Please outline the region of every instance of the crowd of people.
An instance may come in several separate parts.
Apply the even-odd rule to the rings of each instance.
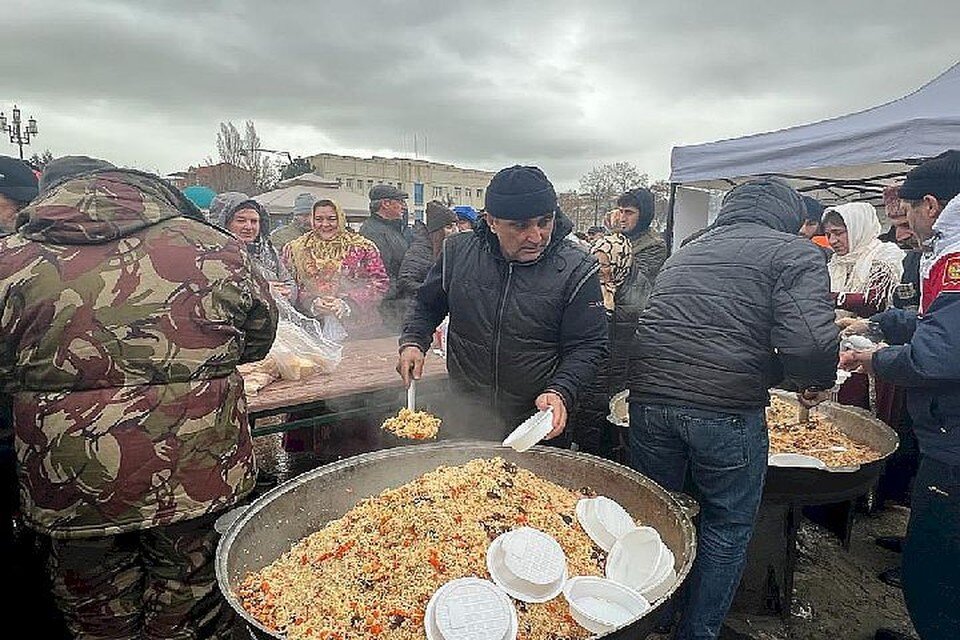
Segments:
[[[960,626],[960,152],[951,151],[918,166],[883,194],[888,231],[867,201],[824,206],[775,177],[750,180],[728,191],[716,220],[672,252],[654,226],[655,197],[647,188],[621,193],[605,221],[578,238],[543,170],[519,165],[499,170],[488,186],[483,210],[430,201],[423,221],[408,225],[407,194],[389,184],[370,189],[370,214],[356,231],[337,202],[303,193],[296,198],[290,222],[272,230],[269,212],[247,193],[219,193],[204,213],[160,177],[75,155],[51,161],[39,176],[19,160],[0,157],[0,381],[2,385],[3,545],[10,550],[18,536],[43,552],[52,598],[70,633],[79,638],[227,638],[232,618],[216,588],[214,518],[250,495],[257,472],[238,364],[264,358],[285,312],[316,318],[330,335],[347,340],[399,334],[397,369],[405,385],[421,376],[438,327],[445,321],[450,396],[442,406],[444,436],[499,440],[536,409],[553,411],[549,443],[629,464],[667,489],[692,491],[700,503],[697,556],[675,624],[676,638],[717,638],[736,591],[763,491],[768,444],[764,409],[773,386],[795,391],[801,404],[813,408],[835,387],[838,366],[855,373],[839,390],[840,401],[869,409],[897,430],[903,446],[887,467],[880,495],[911,504],[911,516],[903,553],[902,584],[911,619],[922,640],[958,637]],[[629,388],[629,430],[608,422],[610,398]],[[841,340],[857,333],[876,338],[873,348],[843,350]],[[16,512],[30,533],[12,531]]]

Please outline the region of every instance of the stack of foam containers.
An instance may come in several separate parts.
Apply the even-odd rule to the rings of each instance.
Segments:
[[[546,533],[529,527],[522,527],[501,534],[488,547],[486,559],[492,582],[474,577],[457,579],[447,583],[435,592],[427,607],[424,622],[428,640],[514,640],[518,631],[517,613],[510,598],[531,603],[547,602],[563,593],[569,605],[571,616],[582,626],[595,634],[603,635],[639,618],[675,584],[674,556],[654,528],[637,526],[624,508],[610,498],[601,497],[580,499],[576,511],[579,522],[590,538],[608,553],[604,578],[592,576],[569,577],[566,557],[558,542]]]

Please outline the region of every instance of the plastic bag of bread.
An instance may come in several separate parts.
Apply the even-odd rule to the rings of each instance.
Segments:
[[[336,369],[342,358],[342,346],[327,336],[321,323],[300,313],[284,300],[278,300],[279,320],[275,342],[268,357],[273,358],[282,378],[288,380],[300,380],[318,373],[329,373]]]
[[[256,396],[259,390],[281,377],[280,371],[275,358],[269,354],[264,359],[259,361],[238,365],[237,369],[243,378],[245,392],[248,397]]]

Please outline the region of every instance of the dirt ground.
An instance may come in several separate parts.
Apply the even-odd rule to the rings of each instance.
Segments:
[[[809,521],[803,521],[798,535],[799,557],[792,614],[786,622],[776,618],[730,616],[721,638],[730,640],[872,640],[875,630],[882,626],[913,634],[900,591],[882,583],[876,577],[879,572],[896,565],[900,556],[874,545],[874,537],[904,534],[909,511],[901,507],[889,507],[873,515],[857,514],[849,551],[843,548],[838,538]],[[320,461],[312,454],[288,454],[283,452],[279,435],[256,438],[258,463],[268,476],[282,481],[316,466]],[[650,640],[665,640],[667,636],[652,636]]]
[[[798,535],[799,557],[792,614],[788,620],[740,617],[729,620],[724,638],[760,640],[872,640],[877,627],[888,627],[904,632],[913,633],[900,591],[881,583],[876,576],[880,572],[899,563],[899,555],[876,546],[873,539],[878,536],[899,535],[905,532],[909,511],[895,505],[873,515],[857,514],[849,551],[845,551],[836,537],[809,521],[803,523]]]

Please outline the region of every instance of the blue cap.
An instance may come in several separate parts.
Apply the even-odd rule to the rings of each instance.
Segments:
[[[458,218],[465,219],[474,222],[478,219],[478,213],[472,206],[466,205],[459,205],[452,208]]]

